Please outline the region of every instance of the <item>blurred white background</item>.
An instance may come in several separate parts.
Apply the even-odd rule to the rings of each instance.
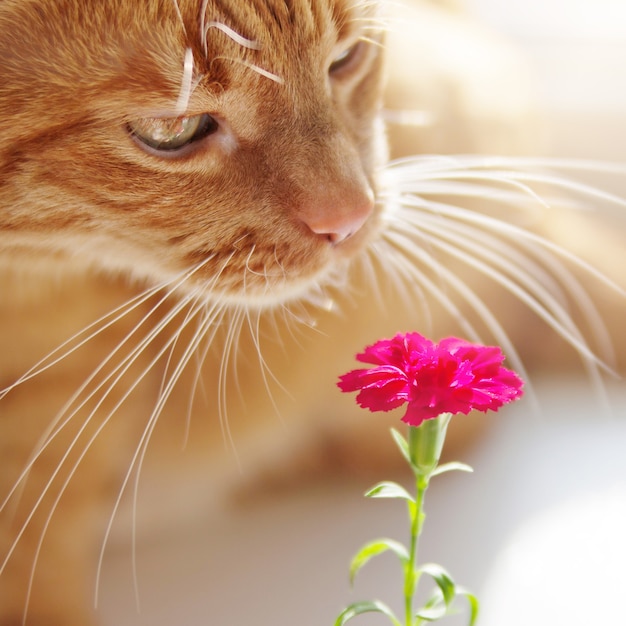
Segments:
[[[524,2],[507,2],[503,0],[465,0],[464,4],[477,19],[506,37],[521,50],[529,64],[534,82],[535,98],[546,121],[550,137],[548,149],[552,155],[584,158],[626,160],[626,3],[622,0],[528,0]]]
[[[440,477],[429,492],[422,560],[434,560],[448,567],[459,582],[477,592],[483,604],[481,626],[626,624],[623,590],[626,586],[626,395],[623,383],[611,385],[613,416],[605,414],[586,382],[549,380],[542,383],[543,418],[529,417],[528,407],[520,404],[494,419],[489,436],[463,460],[474,466],[475,473]],[[391,557],[380,557],[365,568],[351,593],[346,573],[350,557],[363,542],[384,534],[404,541],[406,529],[402,505],[387,501],[366,501],[360,495],[364,486],[338,476],[335,483],[299,493],[292,492],[232,508],[213,518],[207,514],[182,530],[146,540],[137,547],[141,610],[137,613],[131,575],[131,546],[122,544],[109,557],[104,571],[100,610],[104,623],[113,626],[147,625],[294,626],[330,626],[340,609],[353,600],[377,597],[400,607],[398,566]],[[545,152],[559,156],[626,161],[626,2],[622,0],[466,0],[470,13],[518,46],[532,70],[536,99],[550,138]],[[383,617],[367,616],[353,622],[365,626],[387,623]],[[461,624],[466,620],[455,617],[442,623]]]

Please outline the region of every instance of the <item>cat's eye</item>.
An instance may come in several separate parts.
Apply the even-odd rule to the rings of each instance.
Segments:
[[[357,62],[363,49],[363,41],[357,41],[356,43],[342,51],[339,55],[334,58],[329,67],[329,74],[334,75],[339,74],[348,69]]]
[[[167,118],[141,118],[128,123],[129,132],[142,143],[158,151],[174,151],[182,149],[191,143],[203,138],[217,130],[218,122],[208,114],[204,113],[199,115]]]

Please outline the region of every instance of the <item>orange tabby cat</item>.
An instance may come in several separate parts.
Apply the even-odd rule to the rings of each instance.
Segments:
[[[106,542],[122,496],[135,494],[144,461],[162,469],[164,480],[174,480],[185,463],[203,462],[202,475],[214,477],[213,500],[242,472],[256,471],[281,445],[270,427],[289,433],[297,417],[323,424],[323,440],[341,441],[352,403],[334,391],[334,380],[366,341],[424,323],[416,276],[389,272],[375,253],[382,232],[395,232],[396,255],[406,235],[418,251],[422,239],[415,226],[394,222],[381,195],[377,173],[386,158],[380,110],[383,94],[383,17],[379,3],[363,0],[107,0],[3,0],[0,4],[0,299],[0,522],[0,626],[21,624],[77,626],[91,623],[98,554]],[[370,459],[372,440],[366,435],[349,463]],[[183,460],[172,450],[187,446]]]

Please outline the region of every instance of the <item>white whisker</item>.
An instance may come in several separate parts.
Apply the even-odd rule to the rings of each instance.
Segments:
[[[412,240],[399,233],[387,232],[385,236],[386,241],[398,250],[402,252],[401,256],[390,255],[394,265],[406,273],[412,279],[423,285],[424,289],[434,297],[460,326],[467,339],[479,343],[484,342],[481,336],[448,295],[422,272],[419,271],[418,266],[410,262],[411,257],[443,278],[446,285],[450,286],[476,313],[502,348],[507,357],[514,367],[523,378],[530,380],[522,361],[515,347],[501,324],[481,299],[461,280],[452,272],[437,262],[429,255],[415,246]],[[538,404],[531,385],[527,385],[528,395],[533,402],[537,412]]]
[[[25,606],[27,612],[35,572],[41,550],[49,525],[61,499],[80,465],[95,442],[120,408],[137,387],[147,374],[170,348],[171,343],[175,341],[182,329],[179,329],[158,352],[135,380],[126,389],[122,396],[107,414],[83,447],[72,465],[55,498],[47,514],[34,555]],[[84,422],[63,455],[23,524],[21,529],[17,534],[4,562],[0,566],[1,573],[45,496],[50,489],[54,480],[64,465],[86,428],[90,424],[104,400],[132,364],[133,360],[127,363],[122,372],[108,388]],[[114,512],[109,524],[105,537],[105,543],[108,538],[112,525],[113,518],[118,509],[122,494],[128,481],[128,474],[114,508]],[[136,452],[131,465],[131,471],[138,453]],[[142,349],[136,353],[135,358],[144,350]],[[100,571],[100,561],[98,569],[97,578]],[[96,595],[96,609],[97,607],[97,593]]]
[[[414,260],[440,275],[460,296],[465,288],[446,268],[428,255],[415,253],[415,247],[431,248],[459,261],[511,294],[546,323],[553,331],[578,352],[592,382],[601,387],[601,372],[614,374],[609,365],[613,358],[609,333],[596,306],[571,269],[578,269],[598,283],[626,298],[624,288],[570,251],[532,232],[510,223],[510,211],[505,221],[479,211],[434,201],[432,197],[443,196],[488,201],[493,210],[496,206],[523,210],[550,211],[555,204],[561,209],[589,210],[589,200],[600,201],[602,206],[625,207],[626,202],[623,198],[588,185],[554,174],[548,170],[582,171],[626,174],[626,165],[563,160],[462,156],[409,157],[390,164],[383,173],[381,198],[388,207],[387,215],[390,231],[385,237],[397,246],[401,236],[403,256],[410,253]],[[599,351],[593,349],[567,307],[570,302],[574,304]],[[478,305],[475,294],[462,296],[475,310]],[[480,316],[492,331],[495,320],[486,317],[486,306]],[[405,272],[411,273],[411,263],[403,263]],[[458,322],[458,314],[444,305]],[[437,295],[429,286],[428,291],[438,299]]]
[[[203,319],[196,329],[189,343],[182,354],[176,367],[170,375],[166,385],[159,393],[157,402],[150,416],[141,438],[136,448],[136,452],[130,463],[126,478],[122,484],[115,506],[110,517],[110,523],[103,542],[99,563],[100,569],[112,523],[133,471],[135,476],[133,492],[132,517],[132,535],[131,546],[133,578],[137,603],[139,607],[139,593],[136,554],[137,548],[136,529],[137,525],[139,484],[146,453],[155,428],[161,414],[176,384],[190,361],[197,353],[198,348],[210,328],[215,326],[215,320],[219,316],[221,309],[218,304],[212,307],[213,311],[217,310],[217,315],[207,314],[203,301],[197,301],[191,314],[186,316],[184,320],[176,332],[176,336],[170,350],[171,351],[181,334],[195,317],[198,312],[204,312]]]
[[[65,404],[53,419],[48,427],[43,433],[35,447],[35,451],[28,461],[9,492],[0,505],[0,512],[4,509],[15,493],[19,486],[25,479],[37,460],[59,434],[71,421],[76,414],[98,391],[115,373],[120,366],[101,382],[99,386],[76,407],[72,412],[68,414],[70,408],[96,376],[138,329],[159,307],[165,301],[164,297],[126,336],[89,376]]]
[[[164,303],[168,302],[170,294],[192,276],[202,266],[198,266],[178,277],[173,283],[170,290],[155,304],[115,347],[66,402],[51,422],[49,426],[40,438],[34,452],[6,497],[0,505],[0,511],[2,511],[18,489],[20,483],[24,480],[36,461],[58,435],[71,421],[74,417],[110,380],[114,379],[107,392],[99,399],[98,408],[113,388],[126,373],[143,351],[162,330],[187,304],[188,298],[181,300],[155,327],[149,334],[144,337],[122,361],[70,412],[69,411],[83,392],[121,349],[155,313]],[[134,306],[108,322],[105,328],[124,317],[127,313],[137,307],[148,298],[133,298]],[[80,345],[97,336],[97,332],[88,336]],[[146,291],[152,296],[155,289]],[[86,422],[80,432],[86,428]],[[209,257],[203,264],[211,260]],[[119,306],[116,311],[123,308]]]
[[[62,417],[85,387],[81,388],[66,405],[65,409],[55,418],[52,431],[33,456],[10,492],[2,506],[4,507],[20,483],[27,475],[35,461],[61,431],[90,399],[108,383],[108,387],[100,396],[95,406],[80,427],[46,483],[13,541],[0,567],[1,574],[46,495],[77,444],[105,400],[141,354],[152,341],[183,308],[192,298],[188,296],[182,299],[130,353],[124,357],[119,365],[68,415]],[[27,612],[35,571],[43,541],[52,518],[60,500],[66,490],[78,467],[102,431],[147,374],[177,340],[184,327],[184,324],[169,340],[129,387],[115,406],[111,409],[84,446],[78,455],[59,491],[47,515],[34,556],[25,611]],[[186,280],[201,267],[212,259],[208,257],[205,261],[186,273],[181,280]],[[139,327],[160,305],[164,300],[163,298],[130,333],[134,334]],[[162,404],[169,393],[164,392],[159,400]],[[96,374],[94,372],[88,380],[93,380]],[[117,352],[120,346],[118,345],[113,352]],[[157,417],[160,412],[160,407],[157,412]],[[112,354],[105,361],[109,361]],[[102,363],[98,370],[102,369]]]
[[[56,365],[104,331],[122,319],[173,281],[169,281],[149,288],[90,324],[66,340],[38,362],[13,383],[0,391],[0,401],[4,398],[11,390],[46,371]]]
[[[112,391],[149,344],[163,329],[163,325],[159,324],[121,363],[70,413],[64,417],[64,411],[54,420],[58,425],[46,440],[42,443],[37,452],[29,462],[2,505],[5,506],[19,484],[25,477],[41,454],[86,404],[93,397],[112,379],[106,390],[99,397],[95,407],[91,411],[78,430],[72,442],[66,447],[65,451],[34,504],[22,527],[15,537],[13,543],[0,567],[0,574],[4,569],[9,559],[45,497],[62,468],[99,409]],[[60,498],[78,464],[84,457],[88,449],[110,419],[154,365],[167,350],[171,341],[175,340],[175,335],[161,350],[148,366],[129,388],[104,420],[80,455],[69,478],[66,480],[53,509]],[[67,407],[72,405],[68,402]],[[96,375],[92,374],[91,379]]]
[[[420,285],[416,284],[411,273],[407,272],[404,266],[407,261],[403,255],[397,255],[397,251],[383,240],[372,243],[369,250],[371,255],[379,264],[384,271],[385,278],[389,281],[390,286],[400,298],[406,310],[414,310],[417,301],[423,323],[426,328],[432,329],[433,323],[430,309],[425,294]],[[389,271],[389,264],[396,266],[399,272]]]
[[[432,212],[461,221],[474,224],[509,237],[514,241],[524,240],[535,243],[583,270],[596,280],[623,296],[626,296],[626,290],[594,267],[566,249],[532,232],[510,223],[460,207],[429,201],[418,197],[404,196],[392,197],[393,204],[401,204],[403,207]],[[414,216],[413,220],[419,219]]]
[[[203,338],[204,346],[196,351],[195,357],[196,361],[196,371],[191,385],[191,389],[187,405],[187,411],[182,446],[183,451],[187,447],[189,440],[191,428],[191,421],[193,412],[193,408],[196,400],[198,387],[200,387],[204,401],[208,404],[208,399],[206,389],[202,375],[203,367],[207,357],[217,330],[224,313],[223,308],[217,307],[217,311],[213,313],[212,326],[213,332],[209,334],[208,331]],[[209,316],[207,311],[205,317]]]
[[[495,254],[482,246],[475,247],[467,243],[466,232],[461,235],[454,234],[451,226],[442,227],[424,220],[421,225],[432,237],[433,245],[445,251],[452,256],[458,258],[468,265],[474,267],[484,274],[503,286],[521,300],[532,310],[539,313],[557,332],[563,332],[566,340],[584,351],[589,349],[576,342],[582,342],[582,336],[572,324],[571,319],[565,309],[540,282],[533,278],[527,270],[509,261],[501,254]],[[513,275],[520,282],[521,286],[507,277],[504,270]],[[463,247],[470,247],[470,252],[464,252]],[[482,258],[489,262],[480,261],[478,257]],[[483,244],[487,239],[483,237]],[[446,239],[449,243],[444,243]]]
[[[595,363],[606,371],[611,372],[610,368],[596,356],[583,339],[582,335],[565,310],[537,281],[531,280],[524,270],[508,263],[502,256],[494,257],[483,248],[472,248],[470,254],[461,249],[466,246],[466,240],[451,233],[448,224],[445,228],[423,219],[420,226],[429,233],[432,245],[444,251],[452,258],[456,258],[488,277],[512,294],[533,311],[569,344],[576,348],[581,356]],[[497,266],[507,266],[510,271],[515,271],[518,279],[522,279],[528,289],[525,289],[509,278],[501,271],[480,260],[478,256],[489,257]],[[445,239],[452,241],[453,245],[446,243]],[[533,290],[539,297],[533,295]]]
[[[381,294],[382,290],[379,280],[379,277],[373,262],[375,260],[380,262],[381,259],[371,254],[367,253],[359,256],[360,268],[366,277],[365,283],[371,291],[371,296],[374,302],[381,303],[383,299]],[[376,246],[372,243],[372,247]]]
[[[282,421],[281,413],[276,402],[270,386],[270,380],[274,381],[281,391],[291,397],[287,389],[282,385],[277,377],[272,371],[263,355],[260,343],[260,328],[261,314],[257,312],[255,325],[250,318],[250,312],[246,310],[246,318],[250,332],[257,355],[260,368],[260,372],[264,386],[269,398],[275,413],[278,418]]]
[[[617,163],[582,161],[573,160],[512,157],[490,157],[465,155],[445,156],[420,156],[402,158],[388,164],[383,173],[384,186],[388,189],[422,193],[419,187],[421,181],[429,181],[440,180],[450,182],[451,186],[458,180],[489,181],[512,184],[516,182],[527,186],[531,183],[550,186],[604,201],[610,205],[626,207],[626,199],[589,185],[549,173],[555,170],[582,171],[626,175],[626,165]],[[442,185],[440,193],[447,194],[446,187]]]
[[[223,306],[217,302],[206,308],[204,296],[214,286],[234,255],[234,251],[225,261],[208,286],[199,288],[185,300],[185,304],[189,301],[195,301],[195,305],[149,366],[137,380],[136,385],[166,352],[168,356],[168,365],[174,347],[182,333],[199,312],[203,312],[203,318],[179,360],[178,364],[157,396],[157,401],[133,455],[110,516],[108,525],[102,543],[97,570],[94,602],[97,607],[99,600],[100,579],[105,549],[112,529],[112,525],[133,472],[135,472],[135,479],[132,520],[132,566],[136,600],[139,596],[136,557],[136,535],[137,501],[141,471],[149,443],[159,418],[177,382],[191,359],[195,356],[202,341],[208,338],[209,330],[212,331],[208,340],[209,346],[219,326],[215,322],[222,314]],[[194,272],[214,258],[209,257],[195,268]],[[113,414],[125,399],[125,398],[110,412],[109,417]]]
[[[239,61],[244,65],[250,69],[256,72],[262,76],[271,80],[279,84],[284,84],[284,79],[276,74],[269,71],[255,64],[244,61]]]
[[[222,55],[218,55],[214,57],[214,60],[220,59],[229,61],[240,64],[275,82],[279,84],[284,84],[284,79],[277,75],[259,66],[244,59]]]
[[[211,28],[215,28],[221,31],[236,43],[245,48],[253,50],[261,50],[261,45],[257,42],[244,37],[235,31],[235,30],[223,23],[215,21],[209,21],[204,26],[203,36],[206,39]]]
[[[230,427],[228,417],[227,388],[228,373],[231,365],[231,358],[233,355],[233,346],[236,345],[236,339],[239,335],[239,329],[241,328],[243,311],[241,307],[237,306],[232,315],[229,326],[227,331],[219,369],[218,382],[218,416],[224,442],[232,451],[235,459],[240,471],[242,471],[242,466]]]

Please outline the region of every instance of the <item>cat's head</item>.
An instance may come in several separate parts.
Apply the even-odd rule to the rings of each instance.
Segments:
[[[272,302],[296,295],[362,248],[377,228],[379,209],[374,201],[375,172],[383,155],[379,113],[382,65],[377,3],[364,0],[111,0],[7,0],[0,7],[0,250],[23,249],[29,256],[51,254],[161,282],[188,271],[187,287],[202,287],[233,301]]]

